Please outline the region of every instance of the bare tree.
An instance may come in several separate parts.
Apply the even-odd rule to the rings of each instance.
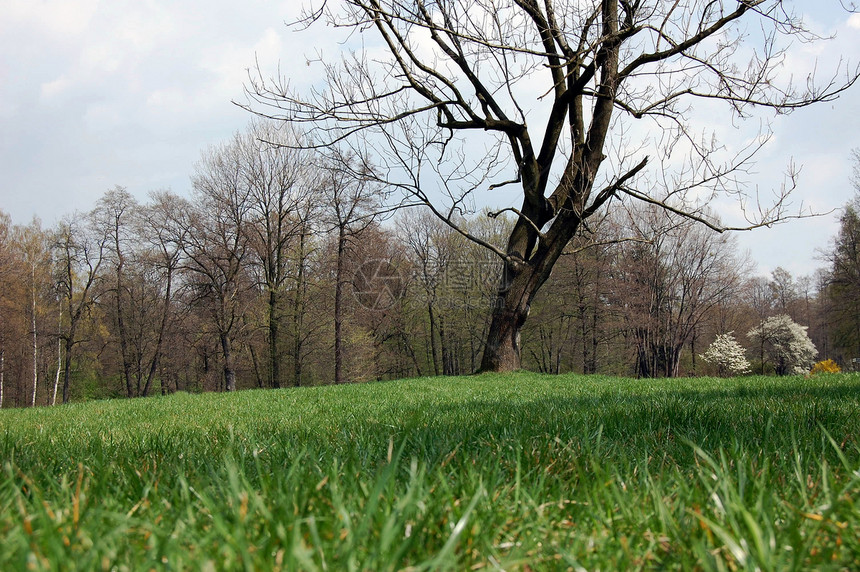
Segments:
[[[30,321],[30,344],[32,363],[32,380],[29,404],[34,407],[36,403],[39,374],[39,355],[38,330],[41,290],[45,283],[45,275],[49,273],[50,265],[50,252],[47,238],[38,219],[34,218],[29,225],[15,228],[14,239],[23,265],[25,269],[29,296],[28,305]]]
[[[798,287],[793,277],[789,271],[781,267],[778,267],[771,272],[771,278],[769,286],[773,294],[773,299],[780,314],[789,314],[794,320],[798,317],[795,311],[795,306],[798,299]]]
[[[346,283],[349,278],[346,271],[347,255],[352,242],[375,221],[382,192],[374,182],[371,168],[363,157],[351,153],[333,149],[324,160],[321,171],[323,192],[327,223],[335,234],[336,240],[334,320],[335,335],[334,344],[334,383],[339,384],[345,381],[343,370],[343,346],[344,299]]]
[[[627,222],[631,234],[641,237],[641,241],[625,243],[621,249],[615,271],[620,289],[617,293],[619,306],[623,305],[636,348],[636,374],[643,377],[674,377],[679,374],[680,358],[683,348],[695,335],[698,328],[710,311],[736,294],[748,269],[748,263],[736,255],[731,235],[718,235],[687,219],[673,215],[650,205],[638,205],[629,214]],[[692,347],[692,356],[697,350]]]
[[[268,382],[271,387],[280,387],[282,354],[279,347],[281,336],[280,330],[281,318],[279,314],[281,302],[289,276],[289,251],[294,240],[301,239],[311,193],[316,190],[308,154],[296,149],[298,135],[286,126],[260,122],[254,124],[236,140],[237,150],[241,155],[242,173],[249,191],[250,220],[247,226],[251,247],[260,267],[261,281],[267,293],[266,329],[268,350]]]
[[[8,214],[0,210],[0,287],[4,293],[0,300],[0,344],[0,408],[2,408],[5,395],[6,352],[9,339],[14,336],[14,332],[9,327],[12,321],[11,319],[14,314],[13,305],[10,294],[16,282],[15,277],[15,259],[11,245],[12,223]]]
[[[247,300],[246,294],[253,285],[245,265],[249,252],[247,226],[250,219],[250,191],[244,179],[240,142],[239,134],[230,143],[210,148],[199,163],[193,178],[194,192],[194,203],[185,203],[179,213],[177,227],[182,229],[183,268],[189,273],[194,298],[207,308],[221,351],[224,387],[228,391],[236,390],[235,355],[234,343],[237,332],[240,328]]]
[[[96,300],[93,294],[93,288],[104,260],[108,239],[106,235],[95,232],[87,218],[75,215],[60,222],[54,234],[54,251],[56,279],[64,306],[67,322],[61,336],[64,348],[63,403],[68,403],[70,398],[71,369],[74,356],[73,350],[81,341],[78,336],[79,330],[83,320],[88,317],[90,309]]]
[[[365,52],[349,52],[341,63],[323,62],[328,87],[299,94],[282,78],[267,79],[262,71],[250,79],[247,108],[259,114],[308,124],[319,147],[343,140],[373,148],[379,157],[381,177],[430,209],[448,224],[494,252],[505,261],[480,368],[488,371],[520,368],[520,334],[532,300],[581,224],[623,193],[666,208],[719,230],[765,226],[801,213],[787,210],[794,172],[772,203],[762,204],[747,193],[742,176],[766,136],[734,155],[713,138],[701,135],[709,120],[694,112],[693,102],[725,102],[727,120],[748,118],[756,108],[781,113],[833,98],[857,80],[857,70],[838,69],[832,77],[817,81],[811,68],[809,80],[798,86],[782,67],[791,37],[811,42],[818,39],[781,0],[705,1],[575,0],[447,0],[442,2],[383,0],[351,0],[310,6],[302,25],[311,26],[323,22],[353,30],[374,31],[381,46],[371,59]],[[520,187],[514,212],[517,222],[504,245],[486,243],[457,224],[455,215],[471,207],[473,191],[492,191],[510,183]],[[700,209],[719,196],[727,196],[750,210],[737,226],[723,226]],[[659,159],[649,163],[646,148]]]
[[[143,256],[155,275],[156,290],[161,292],[160,299],[154,301],[158,314],[154,346],[152,350],[141,395],[148,396],[161,361],[164,343],[170,321],[173,315],[174,287],[175,277],[181,263],[182,245],[186,242],[185,229],[176,223],[174,213],[181,210],[182,200],[168,192],[156,192],[151,195],[151,202],[144,208],[138,221],[140,228],[139,233],[147,242]],[[165,390],[165,383],[162,381],[162,394]]]
[[[431,367],[435,375],[440,375],[440,365],[438,344],[444,342],[439,333],[440,325],[438,303],[446,273],[450,268],[454,259],[454,245],[450,237],[450,229],[429,212],[404,211],[404,215],[398,221],[398,228],[401,239],[407,246],[417,270],[414,275],[421,287],[422,297],[425,301],[429,323],[429,342]]]
[[[105,261],[109,263],[113,279],[109,290],[113,299],[113,311],[119,345],[123,379],[127,397],[134,397],[140,393],[139,376],[137,386],[133,380],[133,360],[126,314],[132,310],[132,302],[129,298],[131,286],[126,284],[127,260],[130,254],[131,243],[134,239],[132,221],[138,206],[133,196],[124,187],[116,186],[101,197],[92,213],[95,225],[106,238]]]

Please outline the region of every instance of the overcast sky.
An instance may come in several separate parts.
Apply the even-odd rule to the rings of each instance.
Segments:
[[[189,177],[202,150],[243,128],[251,117],[230,102],[241,98],[247,71],[257,59],[264,69],[282,73],[301,83],[314,81],[315,68],[305,61],[317,50],[331,54],[337,49],[332,34],[322,30],[299,34],[284,25],[298,13],[299,1],[147,0],[0,0],[0,208],[10,214],[16,223],[27,223],[35,214],[50,226],[64,215],[90,209],[105,190],[121,184],[144,202],[150,190],[170,189],[183,195],[190,189]],[[780,185],[785,167],[792,158],[803,170],[796,199],[822,212],[843,206],[855,193],[850,184],[850,149],[860,147],[860,85],[840,99],[773,120],[775,138],[761,154],[756,181],[763,192]],[[762,275],[781,265],[796,275],[807,274],[823,264],[816,259],[816,249],[825,248],[838,229],[835,215],[742,234],[741,247],[749,249]],[[843,57],[855,64],[860,60],[860,16],[839,11],[837,0],[808,0],[796,4],[814,30],[838,37],[824,46],[797,46],[796,58],[831,63]]]

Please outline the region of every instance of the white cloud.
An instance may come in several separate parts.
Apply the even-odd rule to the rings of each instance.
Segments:
[[[41,84],[40,89],[40,99],[43,101],[51,101],[61,97],[68,88],[70,84],[70,80],[64,75],[62,75],[54,80]]]
[[[127,121],[118,105],[114,103],[101,102],[90,105],[85,112],[83,119],[85,125],[90,132],[104,132],[113,129]]]
[[[0,24],[0,30],[25,28],[32,29],[49,34],[56,38],[67,39],[76,37],[85,33],[99,4],[98,0],[6,0],[3,5],[3,17]]]
[[[854,13],[848,18],[847,23],[848,28],[860,30],[860,13]]]

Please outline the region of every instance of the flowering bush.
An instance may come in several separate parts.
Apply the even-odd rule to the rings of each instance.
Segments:
[[[840,367],[832,359],[828,359],[819,362],[814,365],[811,371],[812,374],[827,373],[840,373],[841,371]]]
[[[750,365],[745,356],[745,350],[736,340],[732,332],[728,332],[717,336],[713,343],[708,347],[704,354],[700,354],[700,358],[706,362],[716,366],[720,377],[727,374],[733,375],[749,373],[750,369]]]
[[[776,373],[780,375],[807,373],[813,365],[817,350],[807,334],[807,327],[797,324],[787,315],[778,315],[766,319],[757,327],[746,333],[749,338],[759,344],[762,351],[771,361]]]

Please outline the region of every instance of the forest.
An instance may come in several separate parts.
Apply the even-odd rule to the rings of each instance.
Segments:
[[[507,217],[486,211],[460,215],[455,228],[422,207],[392,209],[386,198],[390,191],[371,178],[356,177],[355,156],[334,156],[287,144],[300,136],[292,127],[259,120],[227,142],[205,150],[195,169],[189,196],[155,190],[143,204],[121,186],[106,191],[90,211],[72,213],[48,229],[37,220],[17,225],[5,213],[0,220],[0,392],[3,407],[40,406],[76,400],[161,394],[331,384],[423,376],[472,374],[479,368],[502,265],[496,254],[462,235],[460,227],[489,244],[503,244],[513,223]],[[719,336],[728,335],[744,348],[748,366],[732,373],[788,373],[772,340],[756,333],[767,320],[786,315],[815,347],[807,362],[830,359],[849,370],[860,353],[860,200],[843,208],[838,231],[816,274],[795,277],[781,267],[762,277],[730,233],[718,233],[694,220],[642,202],[621,200],[603,216],[590,219],[567,247],[533,305],[522,333],[523,368],[544,373],[599,373],[643,378],[729,374],[705,352]]]

